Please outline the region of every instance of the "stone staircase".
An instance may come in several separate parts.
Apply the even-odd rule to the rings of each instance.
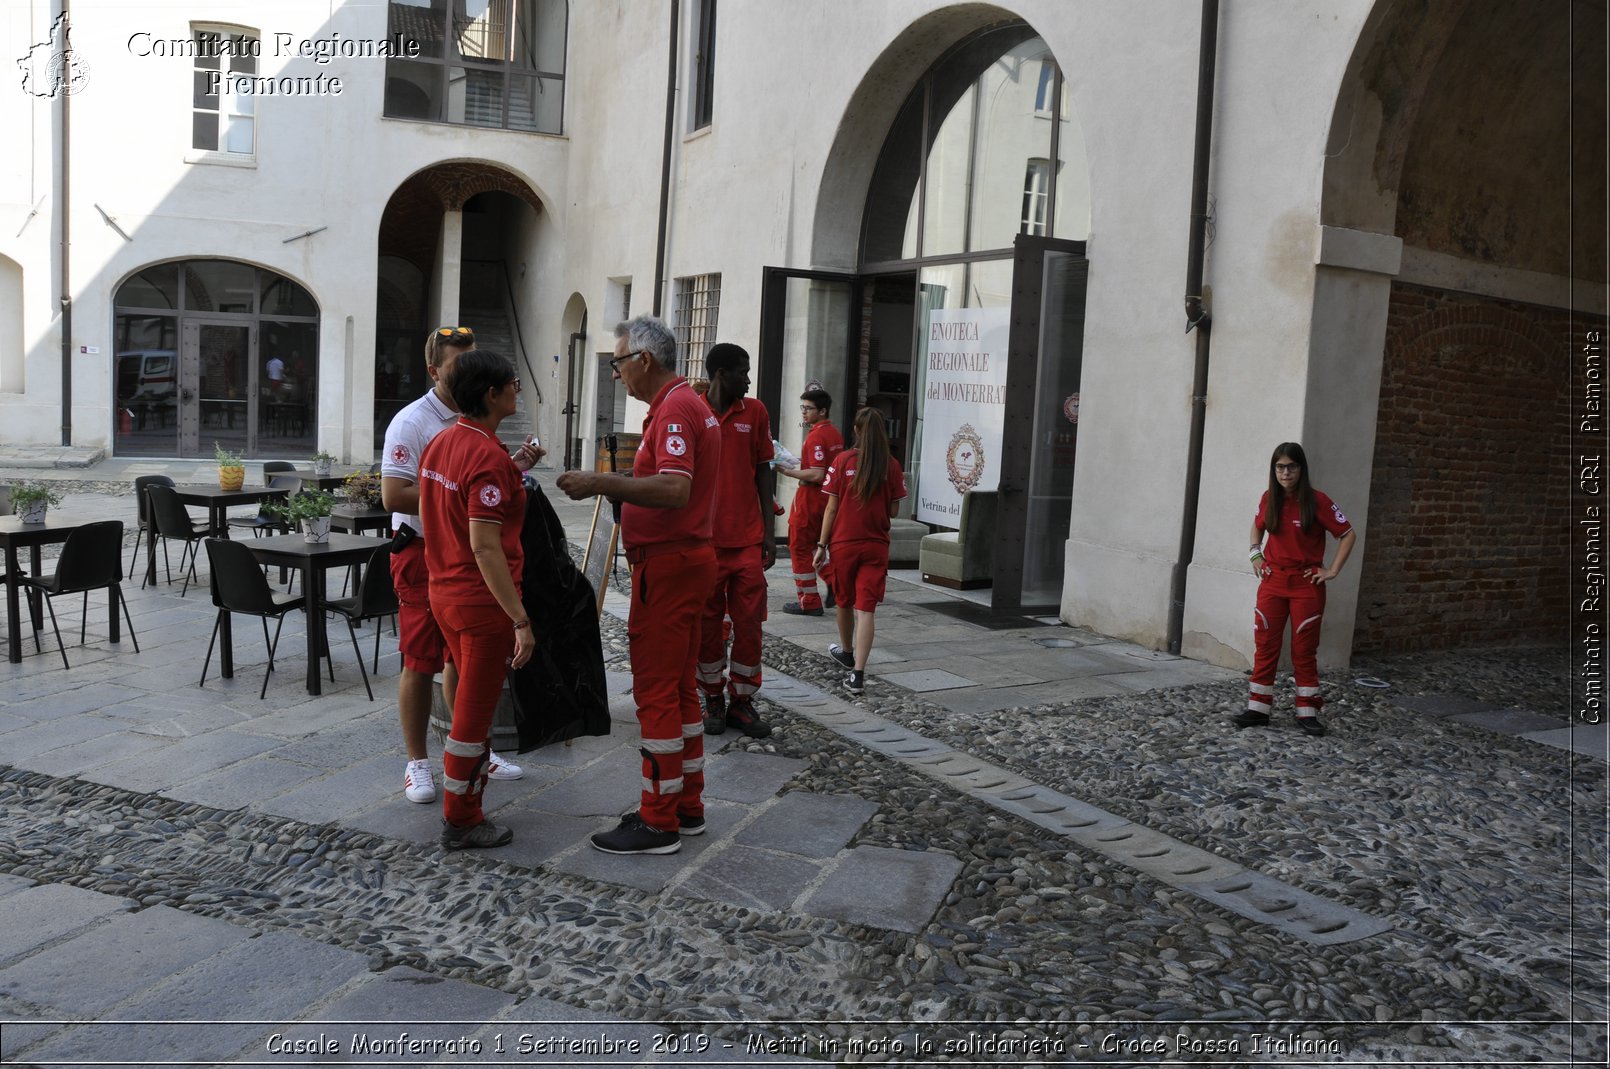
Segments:
[[[474,328],[478,347],[494,351],[510,358],[515,364],[517,374],[523,381],[524,388],[517,398],[517,411],[499,425],[499,438],[512,449],[518,447],[534,431],[534,424],[527,406],[537,404],[536,393],[531,378],[532,372],[521,359],[506,312],[502,309],[466,309],[461,310],[461,320]]]

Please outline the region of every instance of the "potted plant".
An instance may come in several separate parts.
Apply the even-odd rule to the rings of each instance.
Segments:
[[[61,496],[43,483],[17,485],[11,492],[11,501],[14,510],[23,524],[41,524],[45,522],[47,507],[61,504]]]
[[[274,515],[287,524],[298,523],[302,529],[304,540],[310,543],[321,543],[329,541],[331,513],[335,505],[335,496],[327,490],[307,489],[282,502],[275,502],[264,506],[264,510]]]
[[[238,490],[242,488],[245,476],[245,467],[240,454],[224,448],[215,441],[215,459],[218,467],[220,488],[224,490]]]
[[[330,475],[336,458],[326,451],[320,450],[311,457],[314,469],[316,475],[321,477]]]
[[[381,503],[381,477],[373,472],[359,470],[350,474],[344,480],[343,491],[349,504],[360,510],[378,508]]]

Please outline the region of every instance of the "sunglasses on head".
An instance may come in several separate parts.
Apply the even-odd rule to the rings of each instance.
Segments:
[[[440,328],[435,332],[438,337],[443,338],[451,338],[458,337],[473,340],[474,334],[473,329],[463,326],[445,327]]]

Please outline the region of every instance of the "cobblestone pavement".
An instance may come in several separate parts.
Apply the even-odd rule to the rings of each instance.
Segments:
[[[446,856],[433,843],[434,808],[401,801],[390,654],[371,706],[346,653],[336,650],[338,684],[317,700],[300,693],[302,663],[290,656],[257,702],[261,657],[242,628],[234,682],[194,686],[211,607],[165,586],[130,595],[141,655],[96,639],[105,613],[91,604],[89,642],[66,673],[49,647],[0,675],[0,1056],[8,1065],[136,1061],[612,1064],[955,1063],[1602,1063],[1606,1055],[1606,764],[1560,744],[1568,670],[1563,651],[1496,651],[1364,661],[1325,685],[1333,733],[1315,741],[1286,723],[1235,733],[1225,721],[1244,699],[1239,676],[962,712],[878,676],[859,701],[834,692],[838,672],[812,634],[767,633],[772,737],[713,739],[711,831],[678,855],[599,865],[582,841],[631,801],[630,704],[617,701],[615,735],[525,756],[527,779],[488,791],[519,836],[510,850]],[[1331,906],[1385,922],[1378,935],[1326,945],[1292,935],[930,774],[916,760],[859,744],[834,726],[846,709],[874,714],[905,732]],[[466,1037],[467,1049],[354,1053],[349,1036],[394,1037],[403,1026],[418,1040]],[[634,1050],[515,1050],[519,1035],[638,1045]],[[604,617],[612,684],[624,689],[624,624]],[[343,1051],[270,1052],[269,1035],[313,1042],[337,1032]],[[910,639],[968,624],[891,614]],[[986,659],[1001,634],[977,626],[954,640]],[[101,1025],[95,1022],[245,1020],[257,1025]],[[73,489],[119,513],[131,506],[78,481]],[[1107,640],[1059,628],[1081,644]]]

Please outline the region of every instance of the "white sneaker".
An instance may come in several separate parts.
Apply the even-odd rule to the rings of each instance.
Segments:
[[[432,802],[436,797],[436,790],[433,780],[429,759],[409,760],[405,772],[405,796],[410,802],[423,803]]]
[[[495,780],[517,780],[522,778],[524,774],[523,767],[505,760],[494,750],[491,755],[488,777]]]

